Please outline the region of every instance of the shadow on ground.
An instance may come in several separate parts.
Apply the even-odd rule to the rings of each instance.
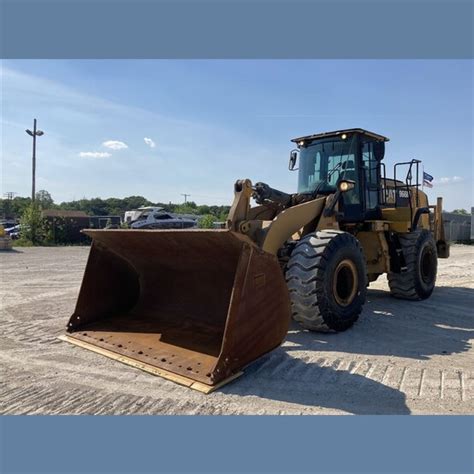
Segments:
[[[448,355],[468,351],[471,345],[470,340],[474,338],[474,289],[457,287],[437,287],[430,299],[422,301],[406,301],[392,298],[387,291],[377,290],[369,290],[366,304],[359,320],[351,329],[343,333],[331,334],[318,333],[302,330],[298,324],[292,323],[287,339],[294,344],[286,350],[332,351],[366,355],[378,355],[395,356],[418,359],[428,359],[433,355]]]
[[[331,408],[355,414],[406,414],[410,413],[405,401],[405,394],[374,380],[343,370],[337,370],[333,367],[320,366],[317,362],[309,363],[302,359],[293,358],[287,353],[285,348],[281,347],[257,361],[246,369],[244,375],[233,383],[223,387],[220,391],[227,394],[236,394],[242,396],[254,395],[263,398],[311,407]]]
[[[339,360],[331,367],[322,366],[317,362],[310,362],[291,356],[293,351],[308,351],[326,353],[331,352],[372,356],[393,356],[425,360],[435,355],[449,355],[467,351],[470,347],[470,339],[474,338],[474,289],[458,287],[437,287],[430,299],[417,302],[393,299],[386,290],[369,290],[366,305],[358,323],[345,333],[331,334],[317,333],[304,330],[296,323],[292,323],[287,338],[290,343],[275,350],[247,368],[244,376],[235,383],[223,388],[222,392],[243,395],[251,394],[270,399],[312,407],[332,408],[356,414],[409,414],[404,393],[362,375],[353,374],[350,370],[336,370]]]

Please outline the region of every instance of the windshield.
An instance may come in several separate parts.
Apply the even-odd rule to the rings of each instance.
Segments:
[[[335,192],[337,184],[340,178],[349,179],[354,179],[355,175],[355,157],[354,153],[355,147],[351,146],[352,140],[345,141],[338,140],[334,141],[315,142],[301,149],[299,160],[298,193],[308,193],[312,192],[320,185],[317,193],[330,193]]]

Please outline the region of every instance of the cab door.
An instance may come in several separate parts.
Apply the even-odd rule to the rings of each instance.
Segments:
[[[384,146],[383,142],[371,141],[364,141],[361,145],[361,174],[362,196],[364,207],[364,213],[365,219],[381,219],[380,203],[381,189],[381,182],[380,161],[383,157],[383,152]]]
[[[359,136],[352,137],[355,141],[349,153],[345,155],[341,165],[340,172],[337,177],[337,183],[341,180],[347,180],[352,181],[356,184],[353,189],[341,194],[339,203],[343,216],[340,222],[359,222],[364,220],[364,212],[362,190],[362,178],[360,174],[360,155]],[[336,181],[334,184],[337,185]]]
[[[357,165],[357,159],[355,155],[352,155],[353,159],[348,159],[344,164],[344,168],[341,174],[341,179],[355,182],[355,187],[351,190],[345,192],[341,195],[344,215],[344,221],[351,222],[355,222],[363,220],[364,216],[363,201],[361,197],[361,180],[359,167]]]

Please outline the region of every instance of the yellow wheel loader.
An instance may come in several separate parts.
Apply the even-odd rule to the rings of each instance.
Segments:
[[[88,349],[208,393],[237,376],[245,366],[280,345],[285,337],[291,317],[307,329],[319,331],[344,331],[353,325],[361,313],[369,283],[386,272],[392,297],[416,300],[429,298],[435,285],[438,258],[447,258],[450,250],[444,238],[441,197],[435,206],[430,206],[426,195],[420,188],[420,161],[412,160],[394,165],[392,178],[387,178],[383,161],[387,137],[361,129],[350,129],[295,138],[288,169],[298,171],[298,189],[296,194],[287,194],[262,183],[240,180],[235,183],[235,195],[224,230],[85,230],[93,241],[76,308],[68,324],[65,339]],[[252,197],[258,205],[250,207]]]

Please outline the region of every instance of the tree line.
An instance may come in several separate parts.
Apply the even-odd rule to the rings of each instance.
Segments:
[[[82,211],[91,216],[123,215],[125,211],[139,208],[145,206],[155,206],[164,208],[168,212],[180,214],[211,215],[217,221],[224,221],[226,218],[231,206],[203,205],[199,205],[191,201],[183,204],[152,202],[142,196],[130,196],[123,198],[110,198],[104,199],[100,198],[82,199],[67,202],[55,203],[48,191],[42,190],[36,193],[35,200],[37,205],[42,209],[48,209],[71,210]],[[8,219],[19,219],[29,207],[32,201],[30,197],[23,197],[17,196],[12,199],[0,199],[0,215]]]
[[[230,208],[228,205],[198,205],[194,202],[180,203],[168,203],[152,202],[142,196],[130,196],[123,198],[109,198],[105,199],[99,198],[84,199],[58,203],[54,202],[49,192],[45,190],[41,190],[36,193],[36,203],[40,209],[53,209],[82,211],[91,216],[97,216],[118,215],[123,217],[125,211],[139,208],[145,206],[154,206],[161,207],[168,212],[180,214],[193,214],[203,216],[212,216],[215,221],[225,221]],[[12,199],[0,199],[0,217],[8,219],[19,219],[29,207],[31,204],[31,198],[17,196]],[[470,213],[464,209],[454,209],[453,213],[469,216]]]

